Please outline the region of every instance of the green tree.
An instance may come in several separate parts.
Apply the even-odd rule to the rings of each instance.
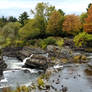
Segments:
[[[8,20],[8,22],[17,22],[17,19],[15,17],[11,16],[10,16]]]
[[[40,30],[37,24],[39,23],[34,19],[30,20],[29,21],[24,27],[22,27],[19,31],[19,33],[20,39],[25,40],[36,38],[38,38],[40,35]]]
[[[39,35],[42,37],[44,37],[46,29],[48,18],[49,20],[49,17],[51,14],[55,9],[55,7],[53,6],[48,5],[48,3],[45,3],[41,2],[43,3],[38,3],[35,9],[35,11],[31,10],[31,11],[34,15],[34,18],[38,21],[38,25],[37,23],[39,29],[40,29],[41,34]]]
[[[23,12],[19,17],[19,21],[22,25],[23,26],[26,24],[29,16],[28,16],[27,12]]]
[[[54,11],[51,15],[49,21],[48,20],[47,31],[46,30],[47,34],[54,35],[61,35],[62,33],[62,24],[64,20],[64,16],[61,16],[61,13],[58,11]]]
[[[87,18],[87,16],[88,16],[86,12],[85,12],[81,14],[80,17],[81,23],[84,24],[85,22],[85,18]]]
[[[58,10],[61,14],[62,15],[64,16],[65,14],[62,9],[58,9]]]
[[[88,5],[87,12],[90,7],[91,7],[92,3],[89,3]]]
[[[8,20],[7,22],[7,17],[6,19],[3,15],[1,19],[0,17],[0,27],[2,27],[7,24]]]
[[[18,31],[21,25],[20,23],[16,22],[13,23],[12,21],[11,23],[9,23],[2,28],[2,35],[6,38],[4,39],[11,38],[9,39],[13,40],[17,39],[18,35]]]

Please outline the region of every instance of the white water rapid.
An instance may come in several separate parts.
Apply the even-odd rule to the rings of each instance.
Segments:
[[[22,67],[26,62],[29,58],[30,60],[33,55],[32,53],[31,55],[23,60],[23,62],[22,62],[15,58],[9,57],[4,56],[3,59],[6,63],[7,65],[7,70],[3,71],[3,76],[1,80],[0,81],[0,88],[11,86],[17,87],[16,86],[18,85],[16,84],[23,85],[25,84],[26,85],[31,83],[33,79],[34,81],[36,77],[37,79],[37,77],[39,74],[38,73],[39,71],[35,69],[25,68]]]

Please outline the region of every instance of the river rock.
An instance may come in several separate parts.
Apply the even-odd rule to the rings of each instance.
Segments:
[[[62,48],[58,47],[59,46],[48,45],[47,48],[47,52],[49,53],[49,57],[55,57],[60,59],[61,58],[70,58],[71,56],[72,50],[67,46],[66,46]]]
[[[61,48],[57,46],[52,45],[48,45],[46,51],[47,49],[48,54],[49,52],[49,57],[58,57],[59,54],[61,50]]]
[[[34,55],[30,58],[32,59],[27,60],[25,64],[25,67],[39,69],[43,69],[44,70],[48,68],[48,63],[49,65],[48,60],[45,56],[38,55]]]
[[[88,48],[85,48],[85,51],[91,53],[92,53],[92,47]]]
[[[72,51],[67,45],[65,48],[64,46],[61,50],[60,55],[59,53],[59,58],[65,58],[70,59],[72,56]]]
[[[88,66],[92,68],[92,59],[88,64]]]
[[[64,46],[69,46],[70,48],[74,48],[75,47],[73,39],[65,38],[64,39]]]
[[[3,61],[1,57],[0,58],[0,76],[2,76],[3,72],[7,66],[4,61]]]
[[[72,57],[73,55],[72,61],[76,63],[87,63],[88,60],[87,59],[86,55],[79,53],[73,53]]]
[[[1,52],[2,56],[15,57],[17,57],[18,52],[23,48],[19,47],[6,47],[8,48],[3,48]]]
[[[48,56],[46,52],[46,51],[43,50],[39,48],[33,48],[25,46],[24,48],[23,46],[23,49],[19,51],[17,57],[21,60],[22,60],[27,57],[28,57],[32,54],[37,54],[35,55],[39,54],[38,55]]]

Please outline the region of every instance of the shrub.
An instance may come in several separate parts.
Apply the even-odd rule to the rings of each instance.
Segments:
[[[19,30],[19,35],[21,39],[31,39],[38,38],[40,35],[40,30],[37,25],[37,21],[33,19],[34,20],[31,20],[23,27]]]
[[[47,45],[55,45],[56,41],[54,37],[49,37],[43,40],[45,41]]]
[[[60,39],[56,41],[56,44],[61,47],[63,46],[64,42],[64,40],[62,39]]]
[[[85,32],[81,32],[83,33],[79,33],[76,37],[75,35],[73,42],[74,40],[75,46],[79,47],[86,46],[89,41],[92,41],[92,34],[89,34]]]
[[[20,40],[16,40],[15,42],[15,46],[18,47],[23,47],[23,45],[24,41]]]
[[[47,46],[46,42],[43,40],[41,40],[39,44],[39,46],[43,49],[45,49]]]
[[[5,39],[4,36],[0,36],[0,44],[4,44],[5,43]]]
[[[30,43],[28,44],[35,45],[35,42],[37,41],[33,40],[29,40],[28,42]]]
[[[43,40],[40,40],[39,45],[42,49],[44,49],[48,46],[46,45],[55,45],[56,43],[56,41],[54,37],[49,37]]]
[[[45,84],[43,79],[39,77],[37,81],[38,85],[39,88],[44,87]]]

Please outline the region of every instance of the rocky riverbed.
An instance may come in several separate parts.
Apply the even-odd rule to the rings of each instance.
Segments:
[[[92,87],[89,85],[92,85],[92,77],[91,72],[92,74],[92,54],[87,52],[81,51],[75,51],[70,48],[71,47],[66,46],[61,48],[57,46],[48,45],[46,50],[43,50],[39,48],[24,47],[22,48],[6,48],[2,50],[2,52],[1,56],[5,56],[8,58],[6,59],[1,59],[0,69],[3,69],[1,73],[3,73],[3,76],[5,76],[8,82],[7,84],[9,85],[18,81],[20,86],[22,84],[26,85],[26,83],[30,84],[31,86],[32,79],[35,84],[34,80],[38,80],[36,79],[40,76],[39,73],[42,73],[49,77],[48,79],[41,79],[45,81],[45,85],[40,91],[37,83],[36,88],[33,92],[90,92],[92,91]],[[40,69],[44,71],[45,72],[39,72],[35,74],[32,74],[33,69],[40,70]],[[6,65],[7,63],[7,68],[5,73],[5,71]],[[13,82],[13,78],[15,79],[14,82]],[[17,75],[18,76],[13,76],[13,75]],[[24,76],[24,77],[22,76],[23,74]],[[2,86],[4,84],[3,82]],[[86,88],[86,90],[83,89]],[[32,76],[34,77],[31,77]],[[21,79],[18,79],[19,78]],[[5,84],[6,86],[6,83]],[[14,85],[15,87],[15,84]],[[75,90],[76,88],[76,91]]]

